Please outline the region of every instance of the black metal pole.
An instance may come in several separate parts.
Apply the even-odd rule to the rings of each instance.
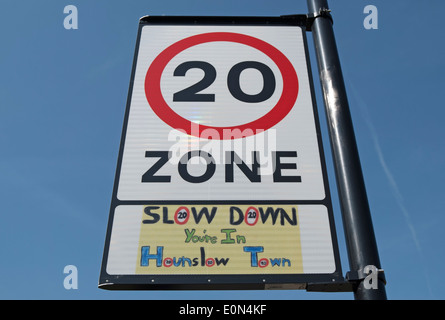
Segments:
[[[341,67],[332,26],[332,19],[330,15],[327,0],[307,0],[310,17],[315,17],[312,26],[312,30],[318,64],[319,74],[323,92],[336,177],[339,195],[350,268],[352,274],[359,275],[354,279],[358,281],[354,289],[354,296],[356,300],[387,299],[383,274],[378,278],[377,289],[371,288],[365,288],[364,268],[369,265],[381,269],[380,262],[365,186],[358,152]]]

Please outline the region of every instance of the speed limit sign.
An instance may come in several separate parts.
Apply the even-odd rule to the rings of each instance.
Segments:
[[[312,97],[303,33],[301,28],[285,26],[208,26],[146,25],[141,30],[126,128],[117,195],[120,200],[197,200],[321,200],[325,198],[322,164]]]
[[[248,106],[257,109],[261,103],[268,101],[268,108],[267,113],[259,118],[247,123],[229,126],[201,125],[197,133],[201,135],[204,130],[214,129],[222,139],[243,137],[244,129],[248,129],[246,135],[255,134],[256,130],[267,130],[282,120],[292,108],[298,95],[298,77],[291,63],[281,51],[264,41],[246,34],[241,34],[237,32],[220,32],[200,33],[183,39],[173,44],[159,54],[151,64],[146,76],[145,84],[147,99],[152,108],[158,116],[173,128],[180,128],[193,135],[191,120],[181,117],[173,111],[172,105],[179,105],[175,102],[207,102],[205,108],[215,108],[215,102],[228,100],[242,108]],[[167,104],[161,89],[161,77],[170,61],[179,54],[185,51],[196,51],[195,47],[199,48],[195,55],[182,58],[189,61],[171,63],[175,66],[173,73],[167,73],[167,78],[172,77],[168,82],[176,82],[183,85],[185,79],[173,79],[178,76],[184,77],[189,70],[198,69],[204,72],[203,78],[198,82],[186,88],[172,94],[165,93],[168,99],[171,95],[174,99]],[[198,93],[212,86],[218,76],[223,77],[213,89],[218,91],[218,100],[215,93]],[[276,105],[271,105],[269,100],[276,92],[279,97]],[[216,52],[207,57],[201,52],[203,47]],[[225,130],[239,132],[240,136],[232,136],[224,133]],[[244,60],[240,59],[239,51],[246,51]],[[280,81],[280,89],[276,85],[276,75]],[[226,59],[227,54],[231,55],[238,59]],[[258,56],[255,60],[250,57],[251,53]],[[242,86],[240,77],[244,73]],[[259,79],[256,84],[254,79]],[[228,116],[224,113],[221,117]],[[214,65],[218,66],[218,72]]]
[[[203,280],[205,284],[226,283],[229,275],[246,275],[234,281],[259,284],[298,282],[292,275],[303,276],[305,282],[315,274],[323,274],[330,281],[339,275],[339,263],[317,113],[314,101],[305,35],[305,26],[278,19],[200,18],[146,17],[141,20],[137,43],[114,188],[102,276],[115,284],[128,276],[145,276],[131,281],[149,286],[158,284],[172,276],[193,275],[197,277],[182,279],[192,285]],[[264,274],[279,274],[278,278],[264,278]],[[312,248],[317,254],[311,252],[305,248]],[[208,275],[225,276],[213,278]]]

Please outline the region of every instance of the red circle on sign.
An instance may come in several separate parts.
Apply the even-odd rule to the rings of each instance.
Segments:
[[[269,260],[265,258],[261,258],[263,259],[260,259],[258,264],[260,268],[263,268],[268,266],[269,262]]]
[[[250,225],[251,226],[255,225],[257,223],[259,216],[259,212],[257,208],[253,207],[249,207],[245,212],[245,217],[244,219],[246,224]],[[253,211],[255,212],[255,216],[253,218],[250,214],[252,210]]]
[[[215,259],[211,258],[207,258],[209,259],[206,259],[205,263],[207,267],[213,267],[215,264]]]
[[[269,129],[277,124],[289,113],[297,99],[299,87],[297,75],[293,66],[284,54],[273,46],[264,41],[248,35],[226,32],[214,32],[195,35],[181,40],[168,47],[155,58],[147,71],[145,79],[145,92],[148,103],[159,118],[173,128],[185,132],[190,135],[200,137],[203,132],[209,129],[217,131],[219,135],[218,140],[231,139],[236,139],[254,135]],[[161,83],[161,76],[167,64],[177,55],[181,52],[193,46],[209,42],[219,42],[233,42],[243,44],[254,48],[260,51],[266,55],[277,65],[283,78],[283,90],[280,98],[274,107],[267,113],[258,119],[238,126],[220,127],[201,125],[192,122],[178,115],[166,102],[162,95],[160,81]]]
[[[171,267],[173,264],[173,259],[171,258],[165,258],[163,264],[165,267]]]
[[[188,208],[186,207],[179,207],[176,211],[174,217],[175,222],[178,224],[182,225],[188,222],[189,216],[190,218],[190,213]],[[182,210],[186,211],[186,215],[184,218],[183,216],[179,217],[179,212],[180,214]]]

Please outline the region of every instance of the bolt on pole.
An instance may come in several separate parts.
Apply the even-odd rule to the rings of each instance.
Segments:
[[[377,246],[358,151],[342,73],[332,25],[332,20],[327,0],[307,0],[309,15],[315,18],[312,25],[312,30],[316,53],[319,73],[323,94],[335,171],[347,248],[350,268],[352,273],[362,275],[367,266],[374,266],[381,269]],[[365,289],[364,277],[359,277],[354,290],[354,299],[359,300],[386,300],[385,280],[382,274],[378,279],[378,288]]]

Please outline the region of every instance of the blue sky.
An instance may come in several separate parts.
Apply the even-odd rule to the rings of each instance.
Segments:
[[[352,293],[314,293],[302,291],[261,291],[109,292],[97,288],[122,126],[139,19],[143,15],[174,15],[275,16],[307,12],[306,1],[275,0],[211,1],[206,0],[122,1],[89,0],[85,1],[8,1],[3,1],[0,16],[2,47],[0,51],[0,197],[2,209],[0,215],[0,299],[353,299]],[[335,31],[383,269],[386,273],[388,299],[445,299],[445,287],[440,272],[445,267],[444,232],[445,225],[443,187],[445,162],[443,90],[445,45],[442,40],[444,2],[437,0],[420,1],[330,0]],[[349,269],[320,88],[311,34],[307,33],[334,209],[343,273]],[[78,269],[78,290],[66,290],[63,285],[65,265],[75,265]],[[63,25],[65,6],[71,4],[78,8],[78,30],[66,30]],[[378,30],[364,29],[364,7],[371,4],[378,8]]]

